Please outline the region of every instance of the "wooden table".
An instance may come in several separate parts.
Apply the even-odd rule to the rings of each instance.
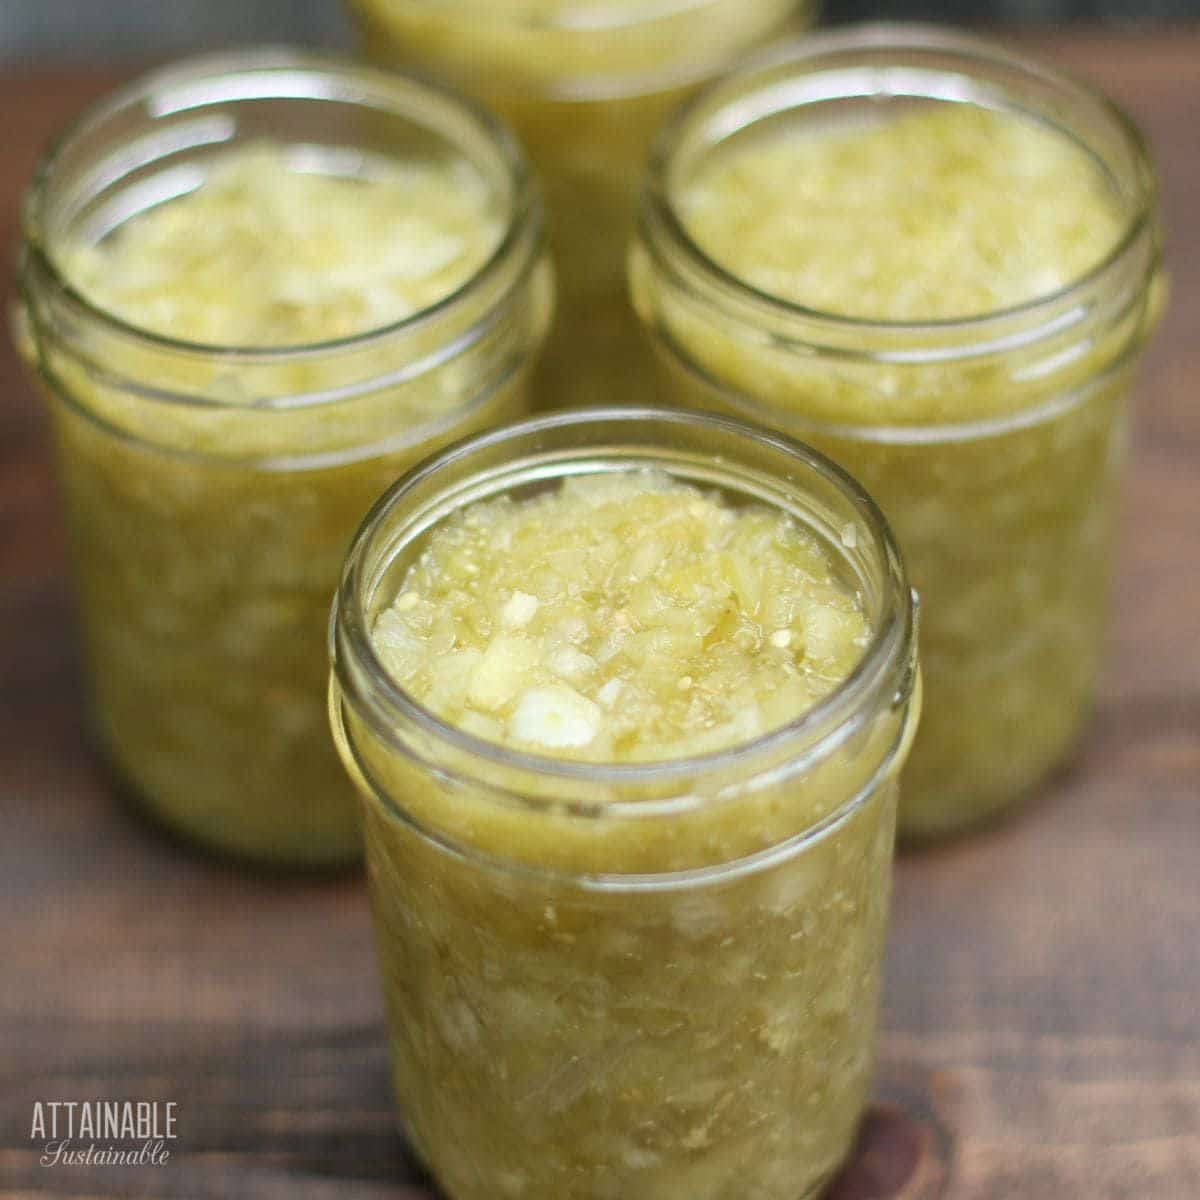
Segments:
[[[1200,1195],[1200,332],[1200,30],[1145,34],[1066,33],[1027,40],[1126,101],[1148,129],[1161,161],[1174,276],[1173,304],[1143,375],[1133,473],[1128,498],[1115,645],[1098,715],[1077,765],[1016,819],[985,836],[903,859],[899,867],[877,1092],[858,1156],[834,1193],[838,1200],[1189,1200]],[[408,1164],[393,1120],[367,908],[358,878],[301,882],[250,877],[192,855],[152,832],[125,809],[88,751],[81,719],[77,663],[44,430],[31,392],[6,344],[0,354],[0,1197],[262,1197],[417,1200],[431,1195]],[[43,1168],[29,1135],[33,1102],[103,1097],[176,1101],[179,1137],[166,1167]],[[60,71],[0,77],[0,239],[13,243],[19,194],[46,135],[114,80],[114,72]]]

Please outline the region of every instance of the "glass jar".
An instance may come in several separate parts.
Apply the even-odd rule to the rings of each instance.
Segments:
[[[538,204],[516,142],[482,113],[424,84],[305,53],[258,51],[196,59],[155,72],[100,102],[67,131],[42,162],[26,199],[17,340],[43,388],[50,413],[73,563],[94,722],[117,770],[149,812],[180,833],[219,850],[281,864],[331,864],[360,854],[354,802],[327,731],[325,630],[329,604],[350,536],[370,504],[399,471],[457,436],[502,422],[526,409],[528,363],[548,324],[550,292]],[[306,162],[345,176],[402,145],[420,153],[460,156],[475,164],[505,212],[503,242],[481,269],[445,300],[393,325],[322,344],[264,348],[192,344],[138,328],[89,302],[62,270],[68,246],[96,244],[132,217],[198,186],[229,148],[265,140],[304,147]]]
[[[344,762],[363,794],[367,864],[388,1018],[396,1095],[412,1143],[452,1200],[507,1197],[644,1200],[669,1193],[699,1200],[735,1194],[782,1200],[812,1195],[847,1153],[868,1090],[892,862],[896,781],[917,716],[914,605],[892,537],[870,499],[832,464],[799,445],[722,418],[660,410],[612,409],[571,412],[522,423],[463,443],[404,477],[377,505],[355,540],[334,609],[330,714]],[[520,499],[573,476],[645,468],[792,516],[825,544],[871,620],[871,639],[851,676],[793,722],[722,752],[650,763],[592,763],[540,756],[479,739],[440,720],[386,675],[368,633],[437,525],[468,504],[501,495]]]
[[[736,56],[813,17],[810,0],[480,0],[351,0],[369,58],[381,64],[426,69],[484,100],[514,125],[538,170],[546,198],[559,290],[555,326],[538,370],[537,395],[543,408],[653,400],[652,361],[627,299],[624,265],[638,183],[654,133],[681,100],[728,67]]]
[[[900,837],[925,839],[984,822],[1023,795],[1066,755],[1078,737],[1094,694],[1106,625],[1119,482],[1125,457],[1130,377],[1162,298],[1154,177],[1145,147],[1127,117],[1091,90],[984,40],[918,27],[864,27],[816,37],[773,55],[713,88],[680,115],[658,145],[645,188],[631,270],[634,302],[657,344],[663,377],[678,403],[740,414],[807,440],[850,471],[877,500],[897,531],[915,585],[923,596],[922,661],[927,690],[926,716],[906,770]],[[721,149],[780,128],[819,131],[835,123],[881,124],[890,108],[903,114],[953,102],[1030,117],[1085,150],[1102,170],[1123,224],[1117,245],[1095,269],[1055,293],[1009,309],[963,319],[905,323],[830,314],[772,296],[712,260],[688,234],[677,203],[683,188]]]

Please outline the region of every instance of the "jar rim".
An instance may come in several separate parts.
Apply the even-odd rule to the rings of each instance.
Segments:
[[[505,295],[521,287],[539,251],[542,223],[541,203],[525,153],[509,126],[483,106],[434,80],[364,65],[342,55],[282,45],[254,47],[189,56],[142,74],[97,100],[64,126],[39,159],[22,206],[21,254],[69,306],[121,337],[158,351],[207,357],[233,363],[270,364],[369,348],[372,344],[422,330],[452,313],[504,271],[524,245],[528,260],[510,282]],[[433,303],[394,321],[326,340],[264,346],[209,343],[177,337],[133,322],[88,298],[63,271],[43,234],[44,214],[62,158],[79,139],[132,109],[146,104],[153,119],[165,113],[238,99],[326,100],[365,107],[389,99],[397,112],[415,97],[466,118],[479,134],[498,147],[511,195],[503,234],[486,260],[450,292]],[[291,80],[290,88],[262,88],[188,98],[187,89],[255,75]],[[177,107],[164,106],[161,94],[177,88],[184,93]],[[296,78],[301,74],[309,78],[306,86]]]
[[[412,752],[394,736],[400,721],[477,762],[567,782],[620,786],[670,781],[766,756],[797,742],[797,757],[816,757],[847,736],[872,701],[898,708],[909,701],[916,686],[916,596],[908,584],[900,548],[878,505],[848,473],[814,449],[778,433],[722,416],[685,410],[613,407],[572,410],[528,419],[464,439],[418,464],[387,489],[364,519],[349,550],[331,612],[329,642],[334,681],[380,735],[404,755]],[[541,755],[489,741],[444,720],[408,692],[388,672],[375,651],[365,617],[374,590],[365,576],[379,573],[371,557],[388,518],[418,489],[449,467],[507,443],[549,435],[570,436],[572,446],[546,458],[537,480],[562,479],[569,473],[562,469],[588,449],[587,432],[616,426],[643,427],[656,423],[667,426],[705,428],[719,435],[767,447],[831,485],[865,523],[881,577],[881,611],[869,641],[852,672],[816,703],[788,722],[733,746],[684,758],[632,763],[593,762]],[[602,806],[603,816],[654,815],[688,810],[696,797],[682,796],[659,802],[610,802]],[[449,512],[482,498],[501,494],[522,480],[511,470],[501,473],[496,488],[462,497]],[[623,444],[613,435],[595,447],[608,456],[619,452]],[[390,562],[407,542],[399,538],[387,548]],[[594,804],[577,807],[580,815],[597,815]],[[445,493],[439,491],[423,508],[428,512]],[[527,455],[514,460],[515,466],[536,461]],[[624,445],[627,452],[643,444],[629,439]],[[532,801],[513,793],[517,801],[532,807]]]
[[[681,90],[701,86],[727,71],[731,61],[803,19],[807,24],[817,0],[752,0],[716,0],[563,0],[544,12],[517,11],[519,6],[487,0],[402,0],[394,16],[456,22],[480,41],[478,50],[452,69],[469,90],[476,90],[481,71],[493,97],[521,96],[556,105],[623,103],[657,96],[673,104]],[[559,38],[569,49],[533,56],[538,68],[531,70],[524,54],[520,65],[508,64],[494,54],[492,35],[536,45],[539,38]],[[711,40],[671,25],[700,24],[732,16],[740,20],[742,28]],[[390,15],[388,0],[351,0],[370,29],[375,23],[386,30]],[[665,50],[645,61],[634,55],[635,65],[626,60],[630,49],[655,32],[666,32]],[[453,49],[441,65],[443,69],[456,60]]]
[[[559,33],[589,35],[617,33],[622,34],[654,22],[688,14],[696,10],[714,7],[729,0],[621,0],[561,0],[552,13],[535,15],[504,12],[504,7],[493,0],[418,0],[414,0],[417,5],[441,10],[449,8],[470,16],[486,16],[489,22],[539,33]]]
[[[1008,47],[1003,42],[934,24],[914,23],[865,23],[792,39],[756,56],[681,106],[656,137],[644,178],[638,216],[639,240],[655,254],[679,257],[710,286],[735,303],[783,322],[792,322],[838,337],[879,338],[877,361],[907,364],[949,361],[1018,348],[1040,337],[1047,326],[1057,331],[1072,320],[1068,309],[1120,271],[1153,230],[1157,197],[1150,150],[1138,126],[1126,110],[1093,85]],[[781,68],[821,69],[820,63],[860,52],[872,59],[892,51],[940,54],[960,74],[973,63],[1006,69],[1064,92],[1071,102],[1103,118],[1116,133],[1130,157],[1137,179],[1137,199],[1120,234],[1105,256],[1081,275],[1055,290],[1012,305],[975,314],[924,320],[891,320],[838,313],[792,301],[759,288],[711,257],[691,236],[674,203],[669,180],[670,164],[696,121],[745,89],[749,94]],[[882,88],[824,94],[821,99],[900,95],[938,99],[918,91],[898,92]],[[746,124],[722,123],[722,138],[786,109],[782,107],[754,113]],[[979,335],[963,348],[937,348],[938,339],[961,332]],[[1158,258],[1152,251],[1144,278],[1151,278]]]

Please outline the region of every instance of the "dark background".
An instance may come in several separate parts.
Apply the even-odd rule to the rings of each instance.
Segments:
[[[345,44],[350,38],[337,0],[0,0],[0,61],[105,58],[162,53],[207,44],[258,41]],[[989,24],[1062,23],[1078,21],[1148,23],[1159,21],[1200,20],[1200,0],[825,0],[825,21],[861,19],[918,19]]]

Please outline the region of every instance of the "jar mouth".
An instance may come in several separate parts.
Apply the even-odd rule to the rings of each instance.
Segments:
[[[482,106],[437,83],[361,65],[336,55],[280,46],[198,55],[142,75],[89,107],[53,140],[36,168],[22,211],[22,253],[28,264],[73,310],[123,339],[158,352],[216,359],[231,363],[263,365],[370,349],[374,344],[420,332],[448,318],[478,293],[493,287],[522,253],[527,260],[507,284],[505,295],[519,288],[531,270],[541,243],[542,208],[525,155],[508,127]],[[247,101],[325,101],[354,110],[404,116],[414,102],[432,106],[441,122],[458,121],[477,146],[492,146],[507,197],[503,235],[486,259],[462,282],[436,302],[394,321],[325,340],[292,344],[253,345],[209,343],[175,336],[133,322],[90,299],[63,270],[51,246],[49,206],[64,160],[82,141],[142,110],[153,120],[176,113]],[[164,140],[164,153],[235,141],[238,121],[227,115],[197,122],[182,139]],[[153,157],[122,165],[135,168],[156,161]]]
[[[446,55],[465,88],[475,91],[482,85],[494,96],[525,98],[558,105],[617,103],[659,98],[668,103],[683,89],[697,88],[728,70],[730,59],[760,45],[811,11],[816,0],[563,0],[552,5],[472,0],[407,0],[391,5],[397,18],[420,16],[455,23],[476,45],[471,53],[456,45]],[[389,0],[351,0],[367,21],[388,28]],[[504,43],[517,50],[517,63],[504,66]]]
[[[816,34],[769,49],[682,106],[656,139],[644,181],[638,219],[641,242],[655,258],[655,267],[695,278],[726,301],[795,335],[794,340],[836,348],[857,347],[854,357],[901,365],[935,364],[1010,352],[1060,333],[1085,319],[1099,290],[1126,271],[1131,258],[1152,239],[1157,198],[1149,150],[1135,122],[1119,105],[1086,83],[1060,71],[1034,63],[994,41],[934,25],[878,23]],[[710,256],[691,236],[675,202],[672,173],[680,155],[698,141],[706,152],[757,122],[822,101],[858,99],[912,99],[987,105],[1015,111],[1002,103],[1004,84],[988,80],[988,72],[1006,72],[1017,82],[1034,83],[1051,98],[1100,122],[1121,147],[1135,197],[1120,235],[1101,260],[1062,287],[1013,305],[973,314],[916,321],[857,316],[805,305],[759,288]],[[907,55],[928,56],[932,65],[918,68],[887,60]],[[1157,266],[1157,248],[1150,246],[1140,282],[1144,284]],[[1078,139],[1046,113],[1016,108],[1053,124],[1067,137]]]
[[[411,751],[398,743],[395,730],[403,724],[472,761],[552,779],[605,786],[651,785],[771,758],[796,747],[790,758],[819,759],[855,732],[873,703],[896,708],[908,701],[915,685],[915,597],[908,586],[898,545],[878,506],[847,473],[815,450],[784,437],[726,417],[669,409],[601,408],[576,410],[530,419],[462,440],[403,475],[373,506],[351,545],[331,615],[330,651],[336,683],[381,737],[407,755]],[[387,671],[374,649],[367,614],[386,571],[399,554],[447,516],[476,501],[510,492],[523,483],[560,480],[597,461],[625,463],[601,469],[623,470],[652,465],[692,482],[665,440],[656,446],[637,439],[636,430],[652,426],[671,431],[704,430],[716,437],[746,440],[789,462],[793,475],[775,493],[803,491],[795,477],[804,473],[848,502],[867,530],[867,541],[880,578],[871,638],[853,671],[822,699],[789,722],[734,746],[685,758],[633,763],[594,762],[540,755],[483,739],[444,720],[403,688]],[[687,794],[660,801],[641,800],[578,806],[580,815],[660,815],[690,810],[703,800]],[[492,456],[506,465],[486,481],[469,470],[461,484],[448,492],[435,486],[440,475]],[[707,485],[735,490],[750,477],[718,455],[701,478]],[[565,447],[510,459],[503,455],[509,445],[562,439]],[[388,536],[388,521],[396,511],[417,500],[401,536]]]
[[[499,23],[513,29],[539,33],[545,32],[586,35],[605,34],[624,34],[655,22],[688,15],[694,12],[718,6],[728,0],[591,0],[563,0],[550,12],[521,12],[519,4],[512,6],[515,11],[505,12],[505,5],[494,0],[450,0],[449,4],[436,0],[417,0],[418,6],[443,10],[450,8],[461,14],[486,18],[489,23]]]

